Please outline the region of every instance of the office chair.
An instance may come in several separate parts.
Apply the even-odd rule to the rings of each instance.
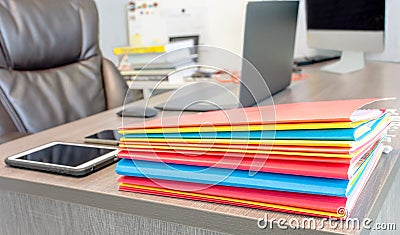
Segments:
[[[31,133],[37,132],[122,105],[128,88],[114,65],[108,60],[103,58],[99,48],[98,31],[98,13],[95,3],[91,0],[0,0],[0,143]]]

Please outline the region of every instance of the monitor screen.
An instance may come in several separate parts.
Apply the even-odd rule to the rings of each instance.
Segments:
[[[306,3],[308,29],[317,30],[352,30],[375,31],[384,31],[385,9],[385,0],[307,0]]]

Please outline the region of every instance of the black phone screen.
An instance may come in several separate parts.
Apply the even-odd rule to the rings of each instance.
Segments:
[[[85,139],[95,139],[110,140],[114,140],[118,141],[120,137],[120,135],[117,130],[106,130],[99,132],[89,136],[85,137]]]

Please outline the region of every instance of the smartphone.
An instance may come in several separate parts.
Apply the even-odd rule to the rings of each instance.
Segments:
[[[99,144],[110,145],[118,145],[119,143],[120,135],[118,132],[118,130],[103,130],[103,131],[87,136],[84,138],[84,142],[87,143]]]
[[[9,157],[5,159],[5,163],[10,166],[15,167],[49,172],[52,173],[76,176],[84,176],[107,166],[119,160],[116,155],[117,155],[118,151],[116,147],[107,147],[91,145],[57,142],[53,142]]]

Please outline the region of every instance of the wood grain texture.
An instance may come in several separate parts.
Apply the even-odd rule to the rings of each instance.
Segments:
[[[379,214],[375,221],[378,223],[385,223],[386,225],[389,223],[393,223],[396,225],[395,229],[387,230],[382,230],[372,229],[370,234],[373,235],[385,234],[386,235],[395,235],[399,234],[400,226],[400,214],[399,216],[400,207],[399,201],[400,185],[399,181],[400,173],[398,171],[395,177],[395,182],[391,188],[388,194],[386,199],[383,204]]]
[[[24,234],[39,235],[48,234],[50,235],[71,234],[121,235],[126,234],[161,234],[160,231],[164,234],[179,234],[184,235],[188,234],[211,235],[220,235],[223,233],[183,225],[174,223],[170,223],[160,220],[120,213],[88,206],[60,201],[52,200],[46,198],[6,191],[0,191],[1,200],[0,205],[0,234]]]
[[[123,120],[114,114],[121,109],[115,109],[80,120],[33,135],[0,145],[0,189],[35,195],[51,199],[90,206],[121,213],[125,213],[215,231],[239,234],[265,234],[266,230],[257,229],[257,219],[264,217],[266,211],[194,201],[123,192],[117,190],[117,176],[114,170],[115,166],[108,167],[98,172],[83,178],[74,178],[6,167],[3,161],[6,157],[52,141],[64,141],[82,143],[85,136],[106,129],[116,128],[126,124],[143,121],[136,118],[127,118]],[[273,97],[273,103],[284,103],[310,101],[380,97],[400,97],[400,81],[397,77],[400,72],[400,64],[382,63],[368,63],[366,70],[346,75],[337,75],[320,72],[318,66],[308,66],[304,71],[310,76],[306,79],[294,82],[290,87]],[[392,183],[399,168],[400,141],[396,139],[392,141],[394,150],[388,155],[383,156],[365,189],[351,217],[363,218],[367,217],[376,218],[391,187]],[[300,230],[295,233],[313,234],[321,232],[328,233],[346,233],[355,234],[361,231],[338,229],[329,229],[326,225],[324,229],[316,230]],[[275,212],[267,212],[269,218],[300,219],[307,217]],[[165,93],[150,99],[149,105],[154,105],[165,101],[171,93]],[[385,104],[386,107],[400,108],[400,99]],[[164,112],[158,116],[178,115],[180,112]],[[143,100],[133,105],[143,105]],[[283,234],[288,231],[273,230]],[[317,219],[318,224],[323,220]]]

